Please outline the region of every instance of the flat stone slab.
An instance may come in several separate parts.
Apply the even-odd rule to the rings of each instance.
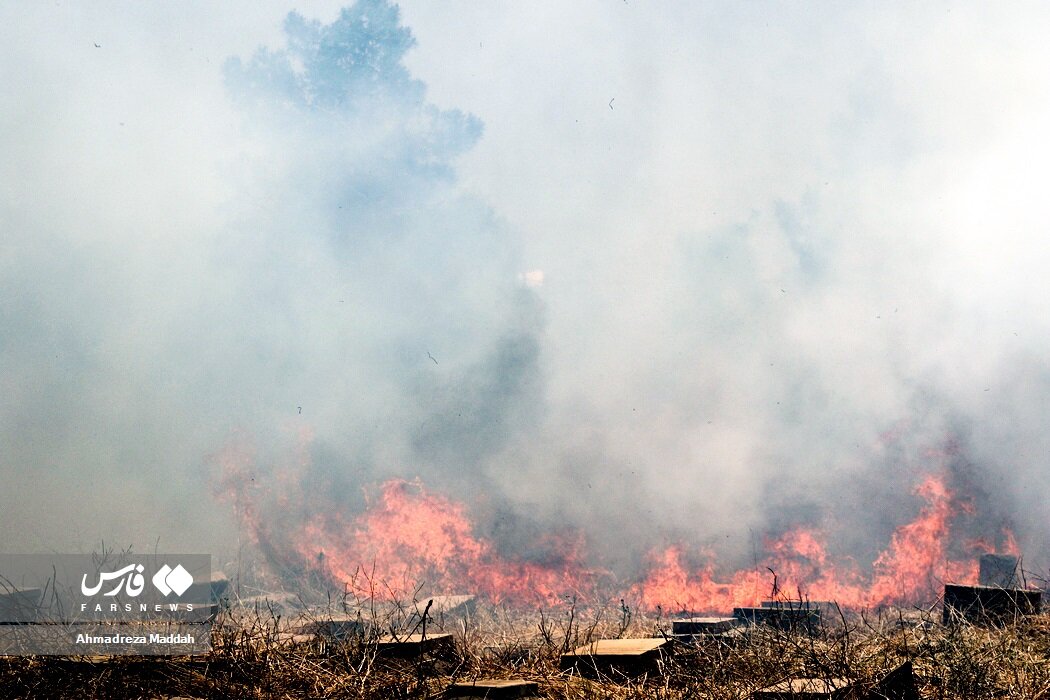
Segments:
[[[635,638],[633,639],[607,639],[594,641],[562,655],[560,665],[563,670],[574,668],[584,674],[590,672],[632,674],[652,669],[664,651],[670,651],[670,640],[663,638]]]
[[[790,610],[816,610],[822,612],[834,612],[837,608],[837,603],[833,601],[803,600],[767,600],[760,603],[761,608],[785,609]]]
[[[401,636],[384,636],[378,641],[377,650],[381,655],[397,658],[401,658],[417,656],[427,653],[447,653],[454,650],[454,640],[452,634],[428,634],[424,637],[421,633]]]
[[[428,614],[432,617],[443,615],[449,616],[470,615],[474,613],[476,606],[476,597],[472,595],[436,595],[418,599],[414,604],[414,608],[417,614],[422,615],[428,603],[432,603]]]
[[[608,639],[598,640],[582,646],[564,656],[640,656],[656,652],[667,644],[667,640],[662,638],[632,638],[630,639]]]
[[[705,635],[725,633],[742,623],[739,619],[732,617],[691,617],[672,620],[672,633],[677,636],[688,635]]]
[[[820,700],[844,698],[852,691],[852,680],[841,678],[799,678],[787,680],[754,692],[751,696],[753,700]]]
[[[341,616],[336,615],[306,622],[297,629],[300,634],[312,634],[331,640],[339,641],[363,633],[364,627],[360,619],[356,616],[345,615]]]
[[[25,588],[13,589],[0,587],[0,623],[22,622],[35,620],[40,612],[39,607],[43,593],[41,588]]]
[[[304,645],[311,645],[317,641],[317,636],[313,634],[308,634],[287,632],[277,634],[274,638],[277,643],[281,645],[289,645],[293,646]]]
[[[256,612],[263,614],[271,612],[275,614],[287,615],[295,611],[300,611],[304,608],[298,597],[289,593],[273,593],[237,598],[233,607],[237,610]]]
[[[391,619],[395,620],[397,627],[408,630],[419,627],[419,622],[426,611],[428,622],[428,628],[436,632],[443,631],[447,625],[462,620],[471,618],[476,613],[477,599],[472,595],[436,595],[421,597],[410,605],[403,608],[399,608],[391,614]],[[429,612],[426,608],[430,604]]]
[[[507,698],[521,698],[534,696],[538,694],[538,683],[531,681],[512,679],[479,679],[474,681],[455,683],[446,690],[446,698],[457,698],[478,697],[496,700]]]
[[[230,582],[222,572],[213,572],[209,581],[193,582],[183,594],[181,600],[204,603],[218,603],[228,598],[230,591]]]

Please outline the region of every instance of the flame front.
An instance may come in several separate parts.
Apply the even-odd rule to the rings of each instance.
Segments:
[[[217,457],[223,473],[216,485],[221,496],[230,500],[244,527],[266,558],[283,570],[312,575],[361,597],[405,598],[422,586],[430,593],[472,593],[496,602],[523,606],[551,604],[571,595],[593,600],[603,589],[608,599],[624,598],[645,609],[725,612],[736,606],[754,605],[772,595],[834,601],[850,609],[935,600],[944,581],[973,582],[978,574],[974,555],[995,549],[987,539],[966,541],[967,557],[951,559],[952,519],[968,507],[957,501],[942,476],[926,475],[913,491],[924,503],[915,519],[897,527],[886,547],[865,572],[853,562],[835,563],[829,555],[824,533],[800,527],[764,543],[765,557],[756,567],[720,575],[713,552],[701,552],[702,565],[689,567],[687,547],[676,543],[651,554],[645,576],[611,596],[616,587],[610,574],[589,566],[583,536],[547,535],[531,548],[544,554],[527,560],[502,555],[493,541],[477,535],[465,505],[429,491],[420,481],[392,480],[383,483],[362,513],[347,517],[332,509],[311,513],[294,474],[305,462],[304,451],[291,470],[273,479],[282,486],[276,496],[255,485],[250,451],[231,446]],[[1005,551],[1017,550],[1012,533],[1004,530]],[[282,524],[279,535],[265,524],[270,520]]]
[[[430,494],[419,481],[390,480],[381,486],[379,500],[349,523],[333,517],[316,517],[308,521],[295,541],[298,554],[305,561],[316,560],[330,579],[348,585],[359,595],[371,595],[379,588],[398,597],[411,593],[414,587],[424,583],[431,589],[450,591],[467,589],[495,601],[511,601],[527,603],[552,603],[565,593],[580,593],[594,576],[581,564],[581,543],[552,539],[546,548],[556,553],[551,562],[539,563],[501,558],[490,541],[475,536],[463,506],[439,495]]]
[[[736,606],[753,605],[777,592],[788,597],[835,601],[842,606],[856,608],[930,600],[936,597],[938,585],[947,580],[976,580],[976,562],[949,560],[946,554],[950,536],[950,525],[954,512],[952,495],[941,477],[927,476],[914,491],[926,502],[916,519],[895,529],[888,547],[873,561],[871,576],[865,577],[853,566],[832,564],[829,559],[823,534],[809,529],[794,530],[766,544],[770,555],[756,570],[738,571],[720,583],[715,578],[713,561],[692,575],[682,564],[682,548],[674,546],[654,557],[648,576],[631,590],[633,595],[647,607],[663,606],[698,611],[723,611]],[[983,541],[972,547],[975,553],[993,549]]]

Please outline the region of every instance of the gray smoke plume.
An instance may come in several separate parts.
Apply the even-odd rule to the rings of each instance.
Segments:
[[[212,498],[216,455],[231,441],[245,440],[254,456],[243,477],[271,494],[261,513],[275,529],[321,512],[360,513],[365,489],[391,477],[419,478],[432,490],[466,504],[481,535],[508,556],[544,561],[543,533],[582,531],[593,561],[630,580],[653,548],[675,541],[718,550],[727,566],[750,565],[764,537],[802,524],[824,528],[833,552],[868,563],[921,504],[911,491],[923,473],[944,474],[963,505],[956,538],[1001,541],[1004,526],[1015,530],[1030,567],[1045,567],[1047,473],[1040,413],[1050,398],[1042,194],[1044,81],[1027,80],[1042,50],[1028,20],[1045,9],[1016,10],[986,24],[973,6],[954,12],[827,8],[820,21],[779,8],[692,9],[675,19],[657,9],[548,7],[551,21],[488,9],[453,32],[426,7],[363,0],[322,22],[292,12],[277,33],[271,14],[245,14],[243,29],[209,38],[214,23],[145,10],[108,35],[104,10],[70,9],[99,40],[74,33],[50,9],[31,12],[0,55],[18,99],[0,117],[4,158],[0,159],[0,529],[10,550],[91,549],[100,541],[234,554],[240,527],[227,503]],[[279,506],[288,473],[306,498],[290,512]],[[174,53],[169,31],[200,39]],[[174,80],[162,60],[173,56],[187,81]]]

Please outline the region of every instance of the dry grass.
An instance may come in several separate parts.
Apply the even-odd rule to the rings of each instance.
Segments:
[[[756,689],[794,676],[874,678],[906,660],[913,661],[922,698],[1050,698],[1050,616],[1033,617],[1001,629],[940,625],[937,611],[896,611],[839,617],[812,636],[757,627],[745,634],[693,644],[675,644],[675,652],[646,675],[587,679],[558,668],[561,653],[599,638],[659,636],[671,630],[667,617],[633,614],[624,606],[584,609],[570,601],[552,610],[526,612],[483,605],[466,615],[426,616],[427,634],[452,633],[457,644],[453,652],[395,659],[380,654],[379,641],[382,635],[420,632],[423,624],[413,606],[362,606],[338,605],[334,615],[360,615],[364,628],[344,640],[290,639],[288,634],[312,617],[324,617],[332,613],[289,613],[268,605],[234,606],[214,626],[214,651],[206,657],[188,659],[126,658],[99,660],[48,658],[0,658],[0,697],[209,698],[438,698],[451,682],[481,678],[521,678],[536,681],[544,698],[673,699],[680,698],[741,699]]]

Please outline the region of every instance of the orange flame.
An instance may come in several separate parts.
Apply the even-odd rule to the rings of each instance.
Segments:
[[[231,503],[246,530],[267,559],[284,570],[313,575],[359,595],[405,597],[422,584],[432,593],[475,593],[497,602],[525,605],[551,604],[570,594],[591,599],[599,587],[611,584],[609,572],[588,568],[582,535],[547,535],[530,548],[544,554],[529,560],[502,555],[493,541],[477,535],[464,505],[428,491],[421,482],[397,479],[384,482],[362,513],[348,517],[332,506],[313,513],[315,498],[305,498],[301,488],[310,434],[302,434],[297,458],[266,480],[279,486],[272,492],[255,483],[253,453],[243,440],[235,441],[215,457],[221,472],[216,492]],[[898,527],[866,575],[851,561],[836,564],[828,554],[825,536],[816,530],[801,527],[765,543],[766,558],[757,567],[718,577],[713,553],[700,551],[704,564],[690,568],[684,546],[675,544],[651,555],[648,573],[621,595],[647,609],[663,608],[722,613],[736,606],[755,605],[775,592],[785,597],[837,601],[841,606],[857,608],[933,600],[942,581],[976,581],[977,565],[972,556],[959,560],[949,557],[952,518],[959,512],[966,512],[967,502],[959,502],[941,477],[926,476],[913,491],[924,503],[914,520]],[[970,554],[995,550],[987,540],[963,542]],[[1017,553],[1012,532],[1004,529],[1005,551]]]
[[[594,574],[582,566],[582,541],[567,541],[551,538],[548,549],[554,553],[548,561],[540,563],[508,559],[499,556],[490,541],[474,536],[463,506],[438,495],[429,494],[419,481],[390,480],[382,485],[380,499],[365,512],[348,523],[334,517],[315,517],[306,523],[295,544],[302,559],[323,561],[330,578],[357,588],[356,593],[370,593],[377,580],[394,595],[408,595],[417,582],[424,581],[432,590],[467,590],[497,601],[508,599],[525,603],[550,603],[567,594],[576,593],[587,587]]]
[[[762,565],[763,570],[736,572],[724,583],[715,582],[711,563],[691,577],[681,564],[681,547],[672,547],[655,557],[649,575],[631,591],[646,607],[669,606],[695,611],[724,611],[733,606],[754,605],[771,595],[775,575],[777,588],[788,596],[835,601],[846,607],[867,607],[934,599],[943,581],[974,581],[978,575],[976,561],[952,561],[947,556],[951,520],[954,514],[953,496],[941,478],[928,475],[914,491],[926,502],[915,520],[896,528],[888,547],[875,559],[870,577],[865,578],[852,566],[837,566],[830,563],[822,535],[807,529],[794,530],[766,546],[771,555]]]
[[[378,498],[361,514],[349,519],[330,506],[310,514],[324,498],[309,498],[301,491],[310,433],[301,433],[296,458],[267,475],[265,482],[275,485],[270,490],[256,481],[254,452],[242,435],[237,437],[212,458],[220,472],[214,488],[219,499],[230,502],[245,531],[267,559],[283,572],[314,574],[336,586],[360,595],[405,598],[423,583],[432,592],[472,592],[496,601],[510,600],[522,604],[548,604],[568,595],[587,595],[600,573],[585,567],[583,537],[547,535],[531,548],[545,555],[538,561],[501,557],[492,541],[477,537],[463,505],[427,491],[419,481],[391,480],[381,485]]]

